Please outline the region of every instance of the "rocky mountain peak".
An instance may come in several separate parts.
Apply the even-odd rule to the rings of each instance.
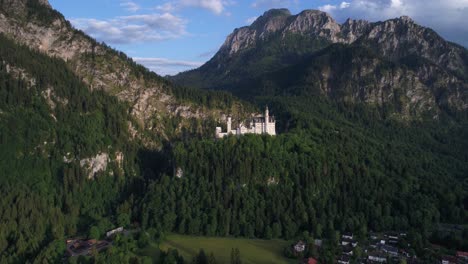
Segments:
[[[290,11],[287,9],[272,9],[265,12],[252,23],[251,27],[256,28],[262,28],[266,24],[273,20],[283,20],[291,15]]]
[[[16,16],[17,19],[22,19],[26,18],[29,14],[34,13],[39,6],[46,9],[53,10],[48,0],[4,0],[0,2],[0,11],[4,11],[6,13],[11,17]]]
[[[275,32],[283,29],[285,25],[287,20],[291,15],[290,11],[287,9],[272,9],[267,11],[261,16],[252,24],[250,28],[254,30],[256,34],[261,37],[265,37],[267,34]]]
[[[35,0],[40,4],[41,4],[50,8],[52,8],[52,7],[49,2],[48,0]]]
[[[328,13],[319,10],[311,9],[306,9],[308,10],[304,10],[297,15],[295,16],[303,18],[307,17],[311,18],[316,19],[334,20]]]
[[[372,103],[386,101],[380,98],[390,98],[391,94],[381,96],[386,92],[405,87],[408,101],[403,112],[408,113],[412,111],[420,113],[444,105],[456,109],[468,109],[466,83],[468,77],[468,52],[465,48],[446,41],[433,30],[419,25],[407,16],[376,22],[349,19],[340,25],[328,14],[318,10],[306,10],[296,15],[290,15],[289,11],[269,10],[250,26],[237,29],[228,37],[222,49],[206,64],[199,69],[177,77],[187,83],[199,82],[201,87],[221,87],[241,93],[249,93],[235,87],[251,82],[246,76],[257,81],[256,86],[264,87],[263,78],[268,79],[268,85],[275,75],[267,75],[276,70],[281,71],[287,69],[288,75],[277,79],[278,83],[289,79],[302,80],[307,73],[302,72],[294,78],[290,77],[291,73],[311,63],[302,59],[312,55],[322,59],[321,64],[327,64],[327,59],[319,54],[327,54],[333,61],[346,57],[353,61],[348,68],[359,67],[349,76],[360,76],[351,83],[359,84],[361,79],[371,76],[373,87],[369,86],[356,88],[355,94],[348,98],[357,101],[361,100]],[[325,76],[325,79],[315,79],[314,86],[325,83],[321,91],[332,96],[329,92],[341,89],[340,85],[329,83],[328,79],[345,74],[340,67],[330,70],[333,65],[326,65],[317,76]],[[389,65],[393,65],[389,75],[382,75],[381,69],[390,69]],[[358,95],[364,91],[376,94]],[[288,68],[291,65],[298,68]],[[339,43],[345,45],[331,45]],[[295,63],[302,63],[300,67]],[[204,79],[211,81],[204,83]],[[350,62],[345,60],[341,63]]]
[[[409,56],[419,56],[441,66],[445,69],[456,73],[460,76],[468,74],[468,69],[464,57],[467,51],[458,45],[454,45],[446,41],[432,29],[421,26],[416,23],[410,18],[406,16],[388,20],[382,22],[372,23],[370,29],[358,40],[360,44],[364,44],[375,49],[379,50],[380,54],[390,59],[395,60]]]
[[[0,1],[0,7],[4,9],[14,9],[12,8],[21,9],[19,10],[15,10],[18,11],[22,10],[29,5],[40,4],[47,7],[51,8],[51,6],[48,0],[2,0],[4,1]]]
[[[270,18],[280,16],[291,16],[291,12],[287,9],[285,8],[282,8],[278,9],[271,9],[263,13],[262,17],[266,18]]]
[[[371,23],[365,20],[357,20],[347,19],[341,26],[341,35],[343,39],[342,43],[343,42],[348,43],[352,43],[355,41],[369,30],[371,26]]]
[[[255,45],[259,41],[263,40],[273,33],[280,32],[284,37],[289,33],[294,33],[320,36],[338,42],[340,26],[329,14],[318,10],[305,10],[296,15],[292,15],[288,9],[272,9],[267,11],[261,16],[250,26],[237,29],[231,34],[227,38],[222,48],[223,51],[228,51],[228,54],[231,55]]]
[[[296,33],[308,35],[314,35],[327,38],[333,41],[338,41],[339,34],[340,30],[340,25],[328,14],[324,12],[317,10],[305,10],[300,13],[294,17],[290,23],[286,28],[284,33]]]
[[[5,1],[0,1],[0,8],[4,10],[11,14],[23,14],[26,9],[26,1],[10,0],[3,0]]]
[[[412,19],[408,16],[402,16],[398,19],[401,19],[399,20],[405,23],[414,23],[413,19]]]

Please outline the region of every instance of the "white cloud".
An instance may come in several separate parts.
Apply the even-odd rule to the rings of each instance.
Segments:
[[[295,5],[299,4],[299,0],[255,0],[251,5],[251,7],[256,8],[262,9],[279,8],[289,7]]]
[[[322,11],[330,13],[336,10],[341,9],[345,9],[350,7],[350,3],[348,2],[342,2],[341,4],[337,5],[333,5],[327,4],[319,7],[318,9]]]
[[[165,12],[169,12],[174,11],[175,7],[174,4],[173,4],[169,2],[166,3],[165,3],[161,5],[156,6],[155,9],[158,10]]]
[[[337,7],[336,5],[325,4],[327,5],[320,6],[318,9],[322,11],[330,13],[334,10],[338,8]]]
[[[341,10],[342,9],[347,8],[351,5],[350,4],[349,2],[342,2],[340,5]]]
[[[355,19],[366,19],[372,21],[380,21],[405,15],[409,16],[421,25],[433,28],[444,37],[462,44],[468,47],[468,28],[466,25],[466,14],[468,14],[468,0],[446,0],[442,1],[438,0],[349,0],[349,2],[344,2],[339,5],[325,5],[320,7],[321,10],[331,13],[338,21],[343,21],[349,17]]]
[[[122,7],[128,11],[133,12],[138,12],[136,11],[140,10],[140,6],[134,2],[130,1],[126,1],[128,2],[121,2],[120,5]]]
[[[168,13],[162,14],[152,14],[125,16],[115,18],[107,20],[89,19],[83,18],[70,20],[74,26],[89,34],[100,41],[103,41],[110,44],[123,44],[144,42],[159,41],[178,38],[186,34],[186,20]]]
[[[220,0],[181,0],[180,2],[182,6],[193,7],[199,7],[204,8],[218,15],[222,13],[224,9],[224,5],[222,1]]]
[[[249,18],[246,20],[246,23],[250,25],[251,24],[259,17],[257,16]]]
[[[229,12],[226,12],[226,7],[236,3],[232,0],[173,0],[157,6],[155,8],[160,11],[169,12],[174,10],[192,7],[205,9],[217,15],[225,14],[229,14]]]
[[[180,60],[173,60],[165,58],[156,58],[138,57],[134,57],[133,60],[143,65],[149,69],[161,75],[172,75],[176,74],[180,72],[199,67],[204,63],[199,62]]]

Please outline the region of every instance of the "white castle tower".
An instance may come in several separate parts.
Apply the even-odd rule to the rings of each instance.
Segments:
[[[265,115],[265,122],[264,120],[265,126],[265,134],[274,135],[276,135],[276,122],[273,115],[270,118],[268,106],[266,106]]]
[[[261,134],[276,135],[276,122],[274,116],[270,116],[268,107],[267,105],[263,116],[259,116],[253,117],[249,123],[246,123],[251,127],[246,127],[243,122],[239,122],[238,128],[234,129],[232,127],[232,119],[229,115],[226,120],[227,126],[227,132],[222,132],[222,127],[216,127],[216,138],[222,138],[225,136],[233,134],[233,135],[252,134]]]
[[[229,115],[229,117],[227,117],[227,132],[230,133],[232,129],[232,119]]]

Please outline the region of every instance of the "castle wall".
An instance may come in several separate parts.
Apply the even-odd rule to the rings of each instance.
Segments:
[[[269,123],[267,127],[267,129],[266,133],[272,135],[276,135],[276,128],[275,123]]]
[[[256,134],[262,134],[263,132],[263,123],[255,123],[255,128],[254,130]]]

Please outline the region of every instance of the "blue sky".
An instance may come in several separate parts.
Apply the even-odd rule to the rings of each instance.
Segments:
[[[210,59],[223,43],[226,37],[235,28],[248,25],[257,17],[270,8],[287,7],[294,15],[305,9],[318,9],[328,12],[337,20],[341,22],[348,18],[376,21],[406,15],[411,16],[417,23],[433,28],[445,37],[468,47],[468,26],[465,18],[468,14],[468,0],[349,0],[345,1],[329,0],[121,0],[83,0],[77,1],[49,0],[50,4],[59,11],[78,28],[113,47],[126,53],[142,64],[161,75],[171,74],[197,67]]]

